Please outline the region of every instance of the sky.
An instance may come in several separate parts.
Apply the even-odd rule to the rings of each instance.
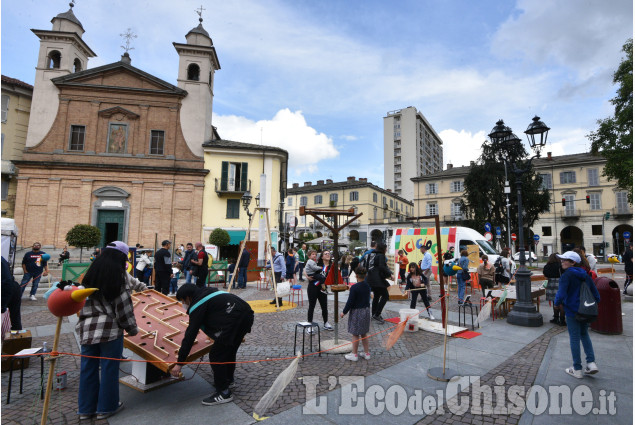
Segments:
[[[195,0],[77,0],[74,11],[86,31],[82,38],[98,56],[89,60],[88,69],[118,61],[123,53],[121,36],[129,27],[138,37],[132,41],[132,65],[175,85],[179,59],[172,42],[185,43],[185,34],[199,24],[196,9],[203,5],[203,25],[212,38],[222,68],[215,73],[213,121],[223,139],[282,147],[289,152],[289,183],[323,179],[344,180],[349,176],[364,177],[383,187],[383,119],[387,112],[414,105],[425,116],[443,141],[443,167],[467,165],[480,155],[480,147],[499,118],[521,136],[535,114],[551,128],[547,150],[556,155],[584,152],[591,146],[586,136],[597,127],[596,121],[614,113],[610,100],[616,95],[613,74],[623,57],[622,46],[633,34],[633,4],[631,0],[446,0],[404,0],[396,3],[377,0],[266,0]],[[40,41],[29,29],[51,29],[51,18],[69,8],[65,0],[6,0],[1,2],[1,74],[33,84]]]

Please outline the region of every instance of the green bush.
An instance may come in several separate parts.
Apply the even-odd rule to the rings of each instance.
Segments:
[[[221,247],[228,245],[230,241],[230,237],[229,233],[225,230],[220,228],[215,228],[211,233],[209,237],[209,243],[213,244],[220,248]]]
[[[90,248],[98,245],[101,239],[101,234],[99,229],[95,226],[84,224],[77,224],[67,232],[65,239],[68,244],[76,247],[80,247],[80,263],[82,260],[83,247]]]

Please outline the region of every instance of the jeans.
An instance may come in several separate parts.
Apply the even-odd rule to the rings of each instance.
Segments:
[[[238,288],[242,289],[246,288],[247,278],[247,267],[243,267],[238,269],[238,274],[237,278],[238,282]]]
[[[119,397],[119,361],[81,357],[81,364],[78,403],[78,414],[113,413],[118,407]],[[81,355],[115,358],[121,358],[123,349],[123,336],[114,340],[102,343],[81,345]],[[101,368],[101,379],[100,376],[100,366]]]
[[[172,293],[176,293],[178,289],[178,278],[174,277],[176,278],[171,278],[169,288],[169,292]]]
[[[186,270],[185,273],[185,283],[188,284],[192,283],[192,281],[191,281],[193,276],[191,272],[188,270]]]
[[[304,281],[303,276],[303,272],[305,265],[305,263],[303,262],[299,262],[298,266],[299,280],[299,281],[303,282]]]
[[[575,370],[582,370],[580,343],[581,341],[586,357],[586,363],[595,362],[594,352],[591,340],[588,332],[589,324],[579,322],[572,316],[568,316],[566,319],[570,342],[570,346],[573,360],[573,365]]]
[[[458,293],[459,303],[463,303],[465,296],[466,282],[465,280],[462,276],[462,271],[459,271],[456,275],[457,284],[458,288]]]
[[[372,310],[372,315],[374,316],[381,315],[384,307],[388,300],[389,296],[388,292],[386,287],[370,287],[373,293]]]
[[[21,294],[25,293],[26,286],[31,278],[33,277],[34,278],[32,282],[32,287],[30,291],[30,295],[36,295],[40,279],[41,279],[42,273],[37,274],[32,274],[28,272],[25,272],[22,280],[20,285],[21,289]]]

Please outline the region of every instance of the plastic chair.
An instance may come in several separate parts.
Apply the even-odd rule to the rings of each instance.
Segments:
[[[295,302],[297,296],[297,304],[299,304],[303,306],[303,290],[302,285],[293,285],[290,289],[289,296],[288,294],[289,302],[289,303],[294,302]]]
[[[257,281],[257,289],[261,289],[265,290],[269,289],[269,280],[264,271],[260,271],[262,272],[259,272],[259,278]]]

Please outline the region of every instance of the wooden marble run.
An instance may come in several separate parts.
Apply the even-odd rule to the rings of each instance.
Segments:
[[[143,359],[153,361],[162,361],[151,364],[166,373],[172,364],[176,363],[179,351],[186,329],[189,324],[189,317],[181,303],[154,290],[147,290],[132,295],[135,317],[139,331],[137,335],[133,336],[126,335],[124,339],[124,347],[129,349]],[[213,343],[211,339],[200,330],[186,361],[195,361],[209,352]]]

